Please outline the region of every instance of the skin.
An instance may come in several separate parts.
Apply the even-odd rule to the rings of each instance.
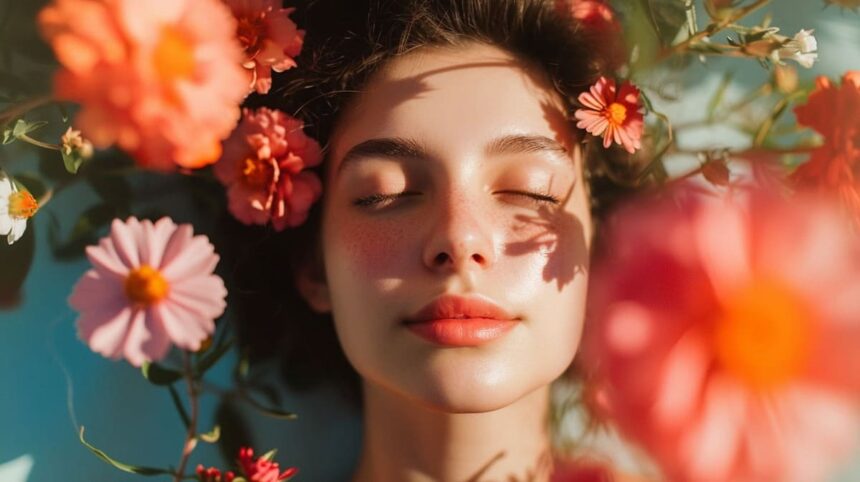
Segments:
[[[301,274],[298,286],[312,307],[321,312],[332,312],[338,337],[348,358],[363,379],[365,428],[363,448],[352,482],[487,481],[548,481],[552,463],[548,428],[549,384],[567,369],[578,348],[584,316],[589,252],[592,229],[580,151],[565,117],[565,105],[541,71],[494,47],[476,43],[452,47],[419,49],[393,59],[377,73],[343,114],[332,137],[324,180],[323,213],[323,278]],[[523,320],[504,337],[478,347],[440,347],[423,340],[399,323],[443,293],[484,295]],[[409,139],[425,152],[420,156],[405,156],[365,149],[356,156],[354,148],[372,139]],[[369,195],[405,191],[416,193],[372,206],[356,206],[353,201]],[[505,136],[533,136],[530,143],[509,142],[506,149],[487,150],[492,141]],[[558,204],[534,200],[528,192],[556,196]]]

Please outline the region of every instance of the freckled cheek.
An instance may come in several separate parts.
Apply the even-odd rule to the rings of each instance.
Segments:
[[[372,222],[365,219],[354,217],[336,224],[329,234],[329,242],[333,244],[332,248],[338,253],[338,258],[355,276],[366,279],[372,279],[391,276],[392,272],[404,259],[413,248],[415,241],[408,237],[409,229],[402,223],[396,223],[391,221],[379,222]]]

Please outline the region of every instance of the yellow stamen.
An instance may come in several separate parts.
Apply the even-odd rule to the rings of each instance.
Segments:
[[[765,390],[786,382],[799,373],[808,357],[810,349],[811,315],[799,298],[784,286],[775,282],[759,280],[735,296],[728,304],[723,315],[716,324],[714,340],[717,357],[722,366],[755,388]]]
[[[143,265],[131,271],[126,278],[124,286],[126,295],[132,302],[147,305],[151,305],[158,302],[167,296],[169,289],[169,285],[159,271],[147,265]]]
[[[9,204],[9,213],[13,218],[24,219],[32,217],[38,209],[38,204],[34,197],[27,191],[17,191],[11,193],[8,198]]]
[[[160,38],[153,54],[153,61],[157,72],[163,81],[171,81],[190,78],[194,72],[195,65],[193,45],[183,34],[174,28],[167,26],[162,29]]]
[[[271,166],[254,158],[246,158],[240,165],[241,175],[244,182],[251,187],[264,187],[269,181],[272,174],[272,170]]]
[[[627,107],[617,102],[612,102],[607,108],[605,114],[606,118],[612,123],[619,126],[623,124],[626,119],[627,115]]]

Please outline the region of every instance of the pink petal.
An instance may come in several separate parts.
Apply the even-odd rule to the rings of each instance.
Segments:
[[[168,299],[171,302],[179,304],[188,310],[196,313],[200,319],[214,319],[222,315],[227,304],[224,300],[227,294],[223,281],[220,277],[213,275],[188,279],[172,286]]]
[[[142,221],[142,232],[140,247],[140,255],[141,263],[157,268],[161,266],[164,250],[172,232],[176,230],[176,225],[170,218],[165,216],[159,219],[154,225],[148,220]]]
[[[100,315],[110,313],[106,311],[101,313],[84,313],[78,321],[79,336],[92,350],[109,358],[116,359],[121,356],[127,333],[134,313],[132,308],[126,305],[118,312],[107,318]]]
[[[131,316],[131,320],[128,324],[128,328],[125,339],[122,345],[122,351],[123,355],[128,362],[134,366],[139,367],[146,361],[151,361],[153,360],[144,349],[144,344],[150,340],[151,335],[147,328],[146,309],[135,308]]]
[[[152,314],[162,325],[173,343],[180,348],[193,351],[198,350],[202,341],[214,331],[214,323],[210,320],[200,319],[198,314],[183,307],[177,303],[163,302],[152,307]],[[210,331],[209,323],[212,323]]]
[[[108,238],[104,238],[100,242],[98,246],[87,246],[85,249],[88,259],[97,271],[106,276],[111,276],[115,278],[124,279],[130,271],[130,267],[125,265],[122,261]]]
[[[702,391],[707,378],[707,373],[712,360],[706,337],[698,330],[692,330],[683,335],[669,351],[664,363],[661,375],[655,388],[656,395],[653,411],[655,422],[663,427],[671,428],[688,423],[701,403]]]
[[[723,301],[731,299],[734,291],[744,286],[751,278],[749,230],[742,209],[732,204],[740,201],[736,199],[704,201],[698,206],[702,213],[696,215],[694,231],[696,244],[702,265],[710,280],[717,297]]]
[[[118,256],[124,265],[131,267],[136,267],[140,266],[140,262],[138,254],[138,241],[140,234],[140,225],[137,218],[129,217],[125,223],[118,219],[114,219],[111,225],[110,235],[109,235]]]
[[[214,248],[211,244],[206,236],[198,235],[192,238],[187,244],[182,252],[180,256],[174,256],[172,260],[164,265],[161,274],[172,284],[177,283],[188,278],[211,273],[219,261],[219,256],[214,253]]]

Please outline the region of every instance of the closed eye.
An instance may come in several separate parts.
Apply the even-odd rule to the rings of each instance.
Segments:
[[[377,193],[353,200],[352,204],[361,207],[378,207],[387,205],[399,198],[409,196],[420,195],[420,193],[411,191],[401,191],[403,192],[389,194]],[[541,193],[525,191],[498,191],[499,193],[520,195],[532,199],[537,204],[548,204],[557,205],[561,202],[558,198],[548,193]]]
[[[536,204],[548,204],[557,205],[561,202],[558,198],[548,193],[541,193],[525,191],[499,191],[499,193],[503,193],[512,194],[523,196],[530,198],[534,200]]]

